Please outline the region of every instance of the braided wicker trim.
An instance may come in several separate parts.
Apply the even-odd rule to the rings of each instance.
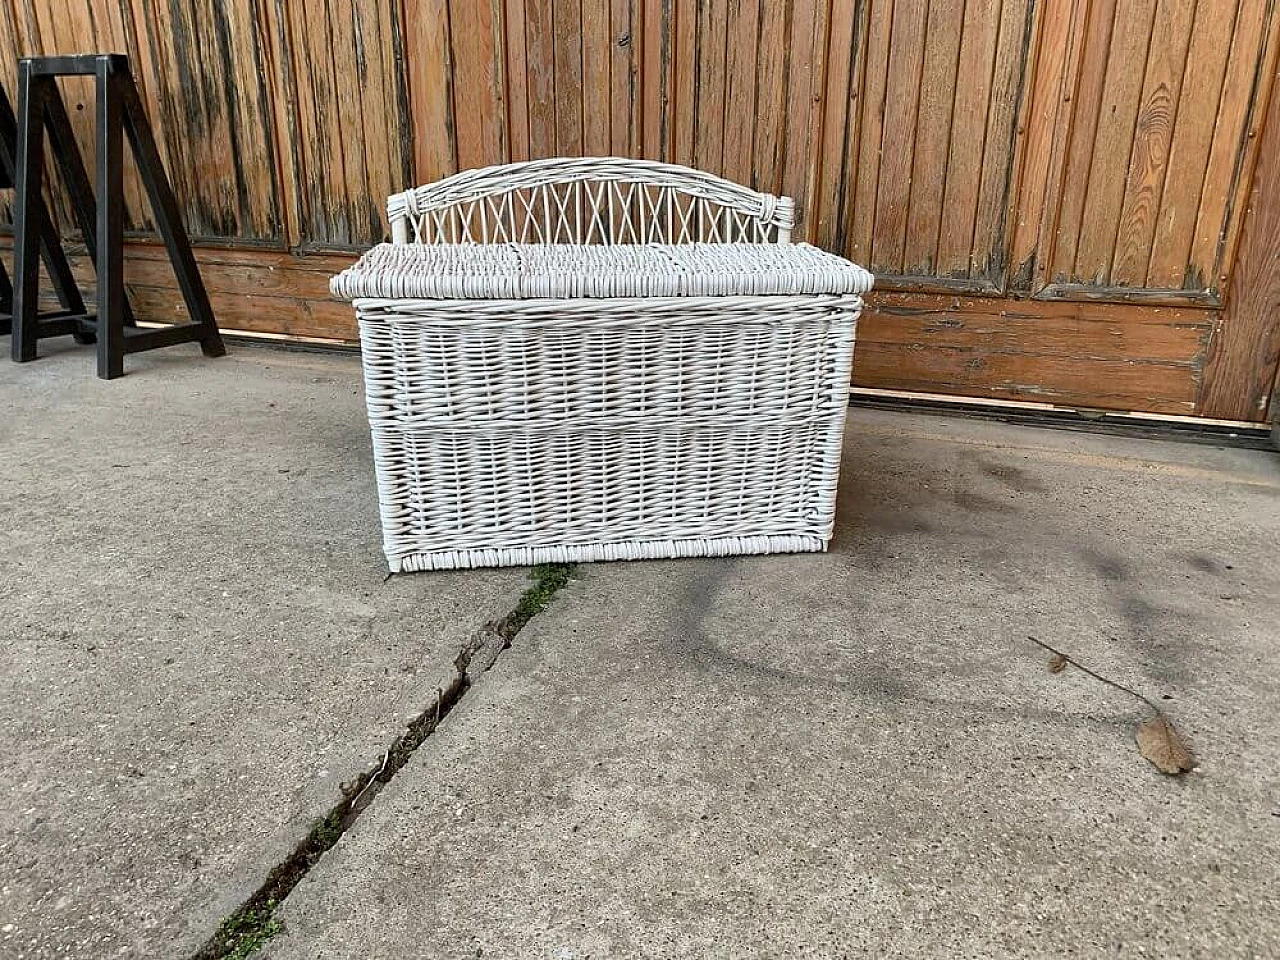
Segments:
[[[531,565],[547,563],[609,561],[800,552],[824,552],[828,547],[824,538],[795,535],[760,535],[756,536],[718,537],[599,543],[555,546],[446,550],[427,552],[398,553],[389,545],[387,551],[390,571],[399,572]]]
[[[340,298],[492,299],[738,296],[864,293],[872,287],[872,274],[848,261],[807,244],[700,243],[635,245],[503,244],[378,245],[330,282],[333,295]]]

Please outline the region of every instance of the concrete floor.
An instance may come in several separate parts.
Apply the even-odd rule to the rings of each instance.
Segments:
[[[128,358],[128,376],[108,383],[94,378],[92,353],[67,341],[41,343],[47,357],[29,365],[0,364],[0,770],[0,958],[188,957],[339,799],[341,783],[376,765],[387,746],[455,675],[453,660],[471,632],[510,609],[525,585],[521,571],[384,579],[358,359],[249,349],[212,362],[190,347]]]
[[[830,554],[583,566],[279,908],[284,930],[264,951],[271,958],[409,957],[1280,956],[1280,720],[1280,455],[852,409],[836,538]],[[124,381],[99,383],[83,350],[6,371],[0,503],[10,521],[0,532],[0,762],[0,955],[17,957],[188,956],[353,777],[373,763],[406,718],[429,703],[466,635],[510,606],[523,583],[521,571],[383,578],[356,363],[347,358],[244,349],[210,362],[177,350],[134,359]],[[1053,675],[1031,633],[1167,706],[1202,762],[1180,781],[1156,773],[1132,742],[1142,705],[1073,669]]]

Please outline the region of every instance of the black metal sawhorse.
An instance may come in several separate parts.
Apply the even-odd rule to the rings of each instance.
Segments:
[[[140,97],[125,54],[25,58],[19,62],[17,126],[13,164],[15,238],[11,351],[14,362],[34,361],[39,338],[71,333],[86,341],[97,335],[97,376],[108,380],[122,375],[124,354],[195,341],[206,357],[222,356],[225,349]],[[159,229],[190,315],[190,322],[155,328],[137,327],[125,294],[123,271],[123,136],[126,132]],[[72,280],[69,291],[60,286],[71,276],[41,196],[44,138],[46,129],[76,218],[97,273],[96,314],[88,315]],[[94,76],[96,83],[97,196],[96,200],[56,79],[68,75]],[[40,256],[43,252],[63,310],[42,316],[37,312]]]
[[[53,313],[37,314],[36,323],[49,331],[71,333],[79,343],[94,343],[94,331],[83,322],[86,312],[82,297],[61,244],[60,238],[42,197],[36,199],[36,228],[39,234],[40,254],[61,308]],[[12,189],[15,185],[15,162],[17,135],[17,123],[10,100],[4,90],[0,87],[0,189]],[[12,333],[13,287],[8,274],[0,262],[0,335]]]

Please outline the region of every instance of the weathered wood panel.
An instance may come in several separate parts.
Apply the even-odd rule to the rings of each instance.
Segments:
[[[181,199],[188,232],[197,239],[228,238],[277,242],[284,240],[284,191],[278,176],[274,105],[262,78],[267,72],[266,45],[257,5],[251,0],[232,0],[212,5],[202,0],[134,0],[133,13],[139,51],[134,69],[147,95],[150,114],[175,193]]]
[[[1057,230],[1048,238],[1053,249],[1040,251],[1049,266],[1044,296],[1069,298],[1134,289],[1195,292],[1216,300],[1230,262],[1229,251],[1239,227],[1239,193],[1247,181],[1256,145],[1253,133],[1272,85],[1267,64],[1274,54],[1275,13],[1269,0],[1190,4],[1180,0],[1095,0],[1087,10],[1086,42],[1075,93],[1076,106],[1070,120],[1066,170],[1058,198]]]
[[[1212,326],[1213,311],[1190,308],[1119,307],[1099,304],[937,296],[888,292],[873,294],[859,326],[853,378],[857,386],[937,392],[1068,405],[1189,415],[1195,413],[1199,382]]]
[[[279,174],[272,92],[262,81],[268,70],[270,40],[251,0],[212,4],[198,0],[136,0],[132,3],[93,4],[13,0],[0,17],[4,48],[11,51],[3,66],[5,88],[15,96],[15,59],[19,56],[91,52],[127,52],[149,113],[163,160],[178,197],[189,234],[198,241],[247,241],[283,245],[285,228],[284,191]],[[64,78],[60,83],[82,151],[93,169],[93,84],[90,78]],[[150,205],[132,167],[126,163],[126,225],[130,230],[151,231]],[[60,190],[54,207],[65,229],[73,229]]]
[[[291,0],[285,3],[291,38],[287,63],[297,121],[300,189],[300,244],[310,247],[364,247],[386,237],[385,198],[390,192],[403,190],[412,182],[410,129],[401,119],[407,114],[408,92],[404,71],[404,28],[396,0]],[[437,131],[419,131],[419,136],[435,136]]]
[[[1239,259],[1232,274],[1224,311],[1214,337],[1198,411],[1207,416],[1227,419],[1262,420],[1267,414],[1270,395],[1280,367],[1280,95],[1272,95],[1257,168],[1245,214]]]
[[[457,171],[455,124],[452,97],[452,53],[449,40],[450,30],[448,0],[417,0],[405,6],[405,46],[415,54],[407,58],[406,67],[410,112],[404,127],[412,142],[413,179],[418,182],[431,182]],[[512,107],[513,115],[519,117],[520,127],[514,119],[511,125],[511,140],[521,144],[527,158],[528,113],[525,92],[521,87]],[[519,37],[508,35],[507,49],[509,56],[516,50],[523,56],[523,28]],[[514,16],[507,21],[509,31],[516,25],[523,27],[523,22]]]

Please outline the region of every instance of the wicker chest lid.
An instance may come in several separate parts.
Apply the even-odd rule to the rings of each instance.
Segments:
[[[331,291],[337,298],[427,299],[635,298],[639,297],[808,295],[815,294],[861,294],[872,288],[872,274],[849,261],[808,244],[712,243],[584,245],[555,244],[492,243],[488,244],[383,244],[375,247],[331,281]]]

